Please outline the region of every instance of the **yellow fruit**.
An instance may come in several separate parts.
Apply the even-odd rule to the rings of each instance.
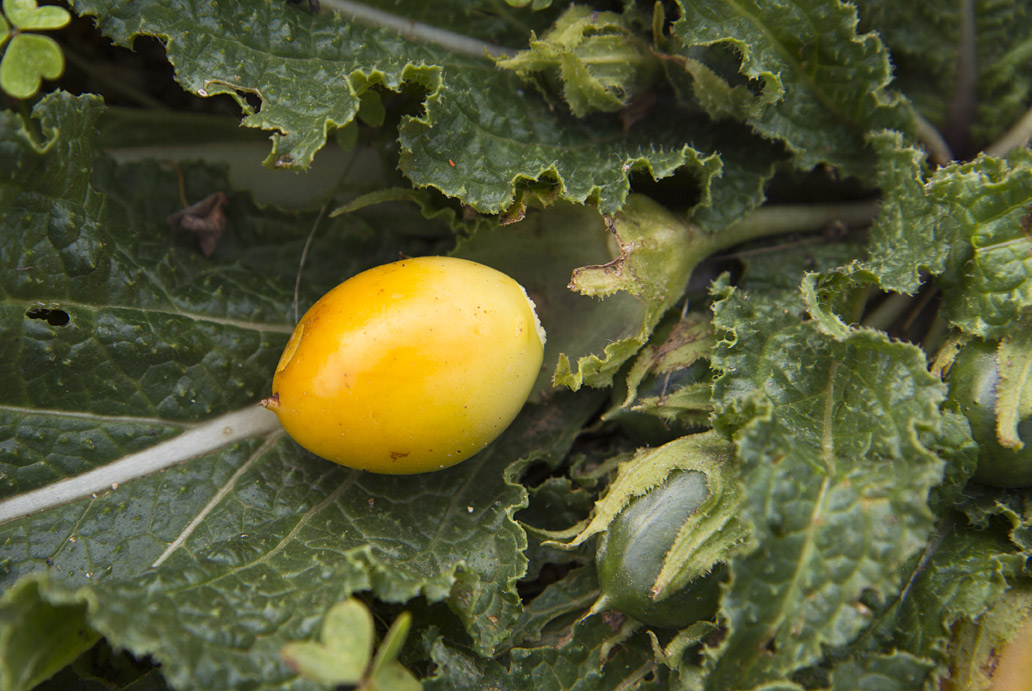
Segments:
[[[273,395],[262,403],[275,412],[288,434],[309,451],[345,466],[379,473],[410,474],[441,469],[465,460],[488,445],[511,423],[526,401],[542,364],[544,337],[532,303],[519,283],[501,272],[467,260],[445,257],[424,257],[399,261],[368,270],[343,282],[316,302],[301,319],[283,352],[273,379]]]
[[[1032,685],[1032,616],[1029,616],[1003,649],[1000,655],[998,664],[994,670],[991,691],[1027,691]]]

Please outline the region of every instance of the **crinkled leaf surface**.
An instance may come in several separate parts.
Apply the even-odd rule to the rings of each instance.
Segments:
[[[806,169],[826,163],[852,174],[868,175],[872,160],[861,142],[866,131],[890,127],[907,130],[911,117],[906,103],[887,88],[891,77],[888,52],[875,34],[858,34],[856,8],[837,1],[802,0],[780,3],[767,3],[754,0],[706,0],[699,2],[677,2],[682,14],[673,25],[673,33],[687,46],[730,43],[741,56],[740,74],[756,82],[761,96],[746,117],[746,123],[763,136],[783,142],[794,155],[796,166]],[[842,78],[843,70],[848,70],[850,78]]]
[[[880,212],[871,229],[871,241],[868,260],[862,265],[877,277],[884,289],[907,293],[914,293],[921,285],[920,272],[925,269],[935,274],[942,273],[952,244],[941,237],[939,220],[946,212],[928,200],[925,190],[927,175],[923,151],[904,146],[899,133],[880,132],[870,139],[879,156],[878,175],[879,186],[884,190]]]
[[[646,690],[667,688],[667,672],[654,661],[647,637],[641,631],[629,640],[602,621],[601,617],[592,617],[578,624],[572,624],[550,644],[517,648],[511,651],[511,662],[508,667],[496,661],[478,660],[437,640],[431,649],[432,657],[443,673],[440,677],[427,680],[423,688],[434,690],[478,688],[495,688],[515,691],[545,689],[560,691],[603,691],[630,688]]]
[[[524,182],[540,180],[561,198],[579,202],[594,200],[604,212],[617,211],[630,191],[629,172],[641,169],[659,179],[684,166],[696,171],[705,189],[720,164],[711,151],[698,151],[691,147],[692,134],[672,125],[684,120],[674,114],[657,114],[663,126],[639,126],[625,134],[616,116],[581,123],[550,108],[542,99],[528,94],[518,77],[495,68],[489,60],[457,55],[435,44],[409,42],[390,29],[372,27],[327,11],[314,16],[277,2],[204,2],[189,8],[149,0],[129,7],[107,0],[81,0],[74,5],[78,12],[96,16],[99,28],[119,44],[128,45],[137,34],[161,37],[183,87],[201,95],[229,94],[244,110],[243,125],[273,131],[273,148],[265,163],[276,167],[306,168],[332,128],[344,126],[356,116],[362,94],[376,84],[397,92],[405,85],[426,90],[425,115],[405,118],[400,128],[401,169],[416,186],[432,186],[484,212],[497,213],[513,204]],[[248,95],[261,101],[257,109],[248,102]]]
[[[211,258],[203,258],[192,235],[164,223],[179,204],[175,171],[152,163],[117,166],[95,157],[89,141],[100,109],[96,100],[57,94],[46,98],[36,110],[44,140],[37,144],[15,114],[3,114],[0,222],[4,227],[0,367],[6,381],[0,454],[8,500],[32,491],[45,498],[54,481],[69,479],[162,443],[175,444],[178,436],[210,432],[185,464],[101,490],[23,518],[11,514],[0,529],[4,584],[27,574],[39,576],[41,603],[87,603],[89,624],[116,645],[158,660],[171,684],[231,688],[244,679],[261,679],[268,687],[302,685],[278,656],[283,643],[312,636],[326,608],[355,591],[371,589],[382,600],[447,600],[464,623],[476,650],[487,652],[504,639],[520,611],[513,583],[525,570],[525,535],[510,516],[526,502],[524,490],[503,480],[505,465],[532,450],[563,454],[573,435],[598,406],[597,397],[568,395],[551,406],[531,407],[491,449],[452,470],[426,477],[366,476],[307,455],[272,426],[225,447],[215,414],[242,407],[263,415],[253,404],[267,391],[276,360],[290,330],[297,257],[314,220],[257,209],[246,195],[229,190],[223,175],[201,167],[185,168],[188,197],[223,188],[229,197],[227,231]],[[343,216],[319,232],[301,292],[302,307],[350,273],[397,255],[399,239],[355,216]],[[410,252],[426,248],[421,240],[407,239]]]
[[[878,623],[883,635],[888,634],[893,645],[934,661],[942,669],[948,663],[947,650],[952,628],[956,623],[977,621],[1007,590],[1007,578],[1014,575],[1024,558],[1018,554],[997,528],[979,530],[965,524],[963,517],[943,524],[944,533],[934,536],[925,552],[909,571],[907,588],[899,601],[893,601]]]
[[[941,170],[929,184],[929,193],[936,202],[946,208],[948,215],[941,221],[957,228],[944,233],[957,238],[942,283],[946,316],[966,333],[988,339],[1000,338],[1032,303],[1032,235],[1029,230],[1032,217],[1032,153],[1022,148],[1015,151],[1009,160],[985,157]]]
[[[336,0],[328,0],[322,3],[323,11],[341,11],[346,15],[359,16],[360,11],[378,10],[394,16],[409,24],[418,23],[433,29],[443,30],[510,48],[525,40],[530,30],[544,31],[557,12],[531,12],[530,8],[520,11],[507,8],[494,0],[441,0],[429,3],[418,0],[367,0],[353,10],[355,3],[340,2]]]
[[[1005,687],[1001,664],[1001,655],[1027,618],[1032,615],[1032,587],[1025,581],[1016,584],[1000,596],[990,609],[974,620],[964,620],[955,627],[949,650],[950,664],[949,678],[959,687],[976,691],[990,691],[995,687]],[[1015,652],[1020,651],[1020,646],[1016,643],[1010,647]],[[1021,680],[1020,675],[1011,674],[1009,678]]]
[[[714,352],[713,366],[723,372],[714,385],[717,427],[731,433],[738,449],[746,495],[746,515],[754,524],[755,551],[731,560],[732,582],[721,606],[731,630],[713,665],[707,688],[747,688],[766,680],[775,680],[819,659],[822,645],[843,645],[867,625],[869,615],[855,605],[864,591],[890,597],[900,589],[899,567],[925,541],[934,520],[927,506],[927,491],[941,481],[943,463],[919,440],[937,432],[943,385],[928,373],[919,349],[866,330],[851,331],[837,340],[806,319],[795,296],[727,291],[716,305],[714,325],[725,337]]]
[[[920,688],[933,667],[928,661],[906,653],[896,653],[889,655],[879,655],[860,660],[851,660],[838,666],[832,674],[832,682],[829,691],[853,691],[859,689],[882,689],[886,691],[907,691]]]
[[[1032,16],[1024,4],[989,0],[946,4],[900,3],[889,0],[859,0],[857,4],[863,30],[876,29],[892,53],[896,87],[904,91],[924,117],[947,132],[954,144],[971,144],[962,140],[970,137],[982,143],[997,137],[1017,120],[1028,106],[1028,94],[1032,84]]]
[[[882,210],[872,228],[869,258],[851,269],[889,290],[911,293],[920,288],[922,270],[939,276],[944,299],[944,315],[965,333],[989,339],[999,339],[1032,303],[1032,283],[1029,278],[1032,261],[1032,210],[1032,157],[1026,148],[1016,149],[1007,160],[982,156],[971,162],[946,166],[929,176],[916,149],[904,147],[898,133],[882,133],[871,138],[880,155],[880,181],[886,192]]]
[[[609,386],[615,373],[646,342],[659,319],[679,298],[696,263],[721,243],[722,235],[702,233],[645,197],[631,197],[624,211],[613,220],[613,231],[607,230],[602,217],[593,209],[560,205],[539,213],[531,211],[523,221],[494,230],[481,230],[469,240],[458,243],[456,254],[501,268],[521,282],[537,304],[548,337],[542,373],[537,388],[540,392],[550,378],[570,388]]]

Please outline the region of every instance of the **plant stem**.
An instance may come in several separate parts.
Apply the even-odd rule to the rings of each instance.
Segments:
[[[863,321],[863,325],[876,330],[888,331],[889,327],[901,317],[909,308],[913,301],[913,295],[893,294],[885,298],[878,307],[871,311]]]
[[[464,35],[419,22],[350,0],[322,0],[322,5],[335,11],[368,24],[385,27],[395,30],[405,38],[410,40],[437,43],[454,53],[478,57],[512,55],[514,51],[497,45],[486,43]]]
[[[960,23],[955,85],[953,94],[947,109],[946,121],[943,127],[944,134],[954,150],[964,155],[969,148],[970,130],[977,102],[977,81],[978,77],[977,54],[977,42],[974,0],[960,0]]]
[[[941,167],[949,164],[954,158],[952,151],[939,130],[915,110],[914,117],[916,128],[916,135],[919,141],[925,145],[931,161]]]
[[[718,251],[751,240],[794,232],[811,232],[820,230],[832,223],[840,223],[846,226],[857,226],[869,224],[878,214],[880,203],[876,201],[866,201],[820,205],[779,205],[760,208],[723,230],[710,234],[712,251]]]
[[[252,405],[189,427],[179,435],[138,452],[127,454],[108,464],[69,478],[0,501],[0,524],[97,493],[116,489],[118,485],[162,470],[237,442],[258,436],[282,433],[276,416],[263,408]]]
[[[1002,157],[1014,149],[1026,145],[1032,137],[1032,108],[1030,108],[1001,138],[986,148],[984,152],[987,156]]]
[[[937,353],[944,343],[945,343],[949,333],[949,322],[940,315],[937,315],[926,333],[922,346],[926,353],[930,354]]]

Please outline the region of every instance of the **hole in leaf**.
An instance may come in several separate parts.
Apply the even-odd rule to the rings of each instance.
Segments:
[[[239,90],[240,94],[251,108],[252,112],[256,114],[260,112],[262,105],[262,99],[255,93],[243,90]]]
[[[522,602],[525,606],[543,592],[548,586],[561,580],[576,566],[571,563],[560,564],[548,562],[541,566],[538,573],[533,576],[535,580],[522,580],[517,582],[516,587]]]
[[[50,326],[64,326],[70,321],[70,317],[68,313],[62,310],[56,309],[49,309],[38,307],[33,307],[26,311],[25,316],[31,319],[38,319],[45,320]]]

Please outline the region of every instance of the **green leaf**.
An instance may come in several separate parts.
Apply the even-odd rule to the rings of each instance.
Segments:
[[[514,628],[513,635],[500,652],[505,653],[516,647],[525,647],[561,646],[569,636],[571,624],[584,616],[600,593],[594,568],[583,566],[573,569],[561,579],[548,585],[527,604],[521,617]]]
[[[325,614],[320,635],[321,642],[306,641],[287,644],[282,650],[282,655],[287,664],[305,677],[323,684],[354,684],[361,680],[372,657],[375,631],[372,614],[361,601],[353,598],[333,605]]]
[[[15,98],[28,99],[37,93],[43,79],[57,79],[64,71],[64,58],[59,46],[51,37],[28,34],[16,34],[10,41],[0,63],[0,88]]]
[[[370,691],[420,691],[422,686],[419,680],[409,671],[396,661],[391,661],[377,671],[374,675],[370,677],[364,688]]]
[[[253,406],[266,393],[280,351],[292,327],[293,293],[299,255],[317,214],[298,215],[257,208],[245,193],[233,192],[222,173],[198,166],[182,166],[189,199],[223,189],[229,198],[226,235],[210,258],[202,256],[192,235],[166,225],[164,218],[180,206],[175,171],[149,162],[119,166],[95,157],[91,144],[100,103],[59,93],[46,96],[36,107],[38,132],[12,113],[0,114],[0,222],[6,238],[0,272],[0,373],[6,382],[0,440],[7,501],[0,501],[0,554],[5,588],[40,570],[100,603],[88,622],[114,644],[159,661],[170,684],[228,688],[234,679],[261,679],[270,686],[297,679],[278,655],[285,643],[312,638],[327,605],[366,589],[382,601],[402,602],[418,596],[453,607],[477,650],[487,653],[505,639],[521,610],[514,582],[524,574],[526,536],[511,517],[526,501],[525,489],[506,481],[504,468],[522,456],[546,448],[560,459],[600,402],[595,394],[557,396],[546,406],[530,406],[505,438],[451,472],[405,478],[362,475],[305,454]],[[427,244],[413,236],[404,241],[357,215],[328,220],[311,244],[316,261],[305,272],[299,300],[304,307],[348,274],[395,257],[399,248],[426,253]],[[190,461],[140,478],[146,463],[177,461]],[[93,470],[108,473],[106,483],[83,490]],[[414,229],[426,226],[418,211],[407,221]]]
[[[582,385],[605,386],[610,384],[616,371],[646,343],[654,327],[665,312],[678,301],[695,266],[712,251],[714,239],[700,233],[646,197],[636,196],[630,199],[625,208],[613,221],[612,227],[616,244],[608,263],[576,268],[570,281],[570,288],[584,295],[608,298],[619,291],[635,299],[641,312],[641,322],[631,327],[617,339],[611,339],[601,355],[582,356],[577,361],[577,369],[572,371],[566,355],[561,356],[553,381],[577,390]]]
[[[908,691],[921,688],[933,667],[930,662],[906,653],[899,652],[888,655],[878,655],[864,658],[860,660],[850,660],[837,666],[832,673],[832,682],[828,691],[860,691],[866,689],[877,689],[885,691]]]
[[[946,316],[965,333],[987,339],[1000,338],[1032,303],[1032,253],[1032,235],[1028,232],[1032,194],[1032,154],[1026,149],[1018,149],[1009,160],[981,157],[969,163],[954,165],[939,171],[928,184],[928,194],[945,212],[940,223],[947,228],[943,237],[955,238],[947,268],[941,279]]]
[[[627,374],[625,390],[618,387],[614,392],[617,403],[603,417],[609,420],[632,419],[643,414],[654,415],[668,425],[678,422],[705,426],[710,410],[710,379],[708,367],[708,355],[715,342],[708,315],[690,311],[667,329],[662,341],[656,343],[656,337],[664,334],[657,330],[651,344],[642,349]]]
[[[1032,495],[1026,490],[1007,491],[1002,493],[986,486],[974,485],[968,488],[958,505],[967,515],[973,526],[984,531],[990,524],[994,517],[1001,516],[1009,523],[1008,535],[1013,545],[1025,554],[1032,554]]]
[[[911,294],[921,286],[921,270],[937,274],[942,272],[952,244],[943,234],[942,219],[948,212],[934,204],[926,195],[925,186],[928,176],[924,152],[904,145],[902,138],[898,132],[881,132],[871,136],[870,140],[879,156],[877,179],[883,194],[881,209],[871,229],[870,257],[861,265],[876,276],[884,290]]]
[[[362,92],[378,84],[397,90],[404,78],[424,85],[436,80],[439,68],[415,66],[416,58],[397,34],[348,21],[331,12],[310,15],[279,3],[219,3],[208,0],[193,8],[175,7],[153,0],[135,3],[130,10],[110,0],[80,0],[74,4],[78,13],[96,17],[97,27],[118,44],[129,47],[139,34],[164,38],[170,62],[178,66],[176,77],[185,89],[205,97],[228,94],[244,111],[243,126],[274,131],[273,147],[264,164],[279,168],[308,168],[316,152],[326,144],[328,130],[349,123],[358,113]],[[248,102],[249,95],[261,101],[257,109]]]
[[[47,604],[40,606],[39,593],[39,581],[25,580],[15,587],[8,589],[0,600],[0,687],[7,691],[28,691],[49,678],[95,644],[99,637],[88,625],[85,602]]]
[[[505,638],[520,609],[512,584],[525,568],[523,532],[509,518],[523,500],[523,489],[501,484],[503,465],[519,453],[504,450],[514,443],[538,446],[548,443],[528,431],[552,424],[558,434],[570,423],[543,408],[544,419],[524,416],[494,448],[450,471],[404,479],[381,476],[364,477],[299,453],[291,441],[271,446],[247,445],[238,454],[217,459],[227,467],[206,486],[192,478],[189,469],[120,486],[119,491],[72,504],[62,512],[4,525],[7,538],[39,529],[67,545],[53,567],[73,582],[95,582],[92,591],[103,605],[89,622],[113,643],[160,661],[171,684],[204,678],[210,687],[226,688],[212,670],[233,670],[239,675],[281,683],[292,677],[279,660],[280,645],[309,636],[321,602],[371,588],[380,600],[405,601],[421,593],[432,601],[448,600],[484,652]],[[76,568],[115,560],[111,544],[103,532],[95,539],[86,534],[117,518],[140,532],[119,531],[126,544],[139,543],[147,562],[122,549],[135,563],[120,563],[121,578]],[[174,525],[158,525],[164,538],[151,537],[150,528],[166,501],[176,501]],[[8,550],[54,553],[54,546],[12,543]],[[247,503],[212,501],[219,487]],[[66,542],[69,518],[79,526],[72,543]],[[195,531],[184,525],[191,518],[202,521]],[[191,552],[174,548],[177,536]],[[153,554],[166,544],[167,559]],[[392,497],[414,497],[397,505]],[[152,496],[163,488],[170,497]],[[426,525],[418,535],[411,526]],[[157,559],[159,568],[146,570]]]
[[[36,0],[3,0],[3,11],[7,18],[14,27],[22,31],[60,29],[67,25],[71,19],[69,12],[62,7],[49,5],[42,7],[37,6]]]
[[[687,46],[729,44],[740,56],[740,74],[760,84],[759,101],[746,118],[746,122],[761,135],[782,141],[793,154],[797,168],[806,170],[825,163],[842,169],[847,174],[868,176],[872,161],[862,142],[866,131],[891,127],[906,131],[912,118],[905,102],[887,89],[891,76],[888,53],[875,34],[857,34],[856,8],[837,1],[803,0],[775,4],[744,0],[729,2],[708,0],[701,2],[677,2],[682,13],[673,26],[673,34]],[[844,70],[851,75],[847,80],[840,77]]]
[[[926,503],[928,490],[942,481],[943,462],[926,448],[941,426],[939,409],[944,393],[942,382],[928,373],[922,351],[867,329],[829,335],[783,298],[721,289],[713,324],[724,336],[713,355],[713,366],[723,373],[714,384],[715,423],[733,436],[742,465],[741,475],[747,496],[745,516],[753,522],[756,550],[731,559],[732,581],[721,605],[731,631],[722,646],[710,654],[712,667],[707,688],[744,688],[789,674],[820,659],[823,646],[843,645],[869,624],[869,612],[856,606],[864,592],[890,597],[900,589],[899,567],[924,544],[934,521]]]
[[[588,119],[577,123],[538,100],[525,97],[523,84],[516,77],[476,63],[448,75],[448,81],[428,99],[426,118],[404,120],[398,131],[402,148],[400,167],[416,187],[433,186],[449,196],[457,197],[486,214],[525,204],[524,195],[548,201],[554,197],[579,203],[596,204],[602,213],[614,213],[622,207],[629,193],[631,172],[640,172],[660,181],[682,168],[691,172],[705,189],[724,182],[713,182],[720,169],[719,158],[710,150],[697,150],[679,133],[685,120],[670,113],[658,113],[625,133],[617,121]]]
[[[980,531],[964,524],[960,518],[957,525],[929,543],[930,549],[911,571],[908,586],[899,605],[890,607],[883,627],[892,627],[892,641],[898,647],[934,660],[941,666],[949,662],[947,651],[952,629],[959,621],[976,622],[1007,590],[1007,577],[1015,574],[1024,560],[998,529]]]
[[[275,168],[305,169],[327,139],[327,130],[347,124],[357,115],[362,94],[378,86],[394,91],[426,91],[424,117],[404,117],[399,129],[400,168],[416,187],[432,186],[484,213],[498,213],[521,201],[529,181],[536,181],[549,195],[580,203],[593,200],[607,214],[620,209],[630,189],[630,172],[641,170],[660,180],[683,166],[693,171],[706,189],[720,166],[712,151],[696,151],[676,132],[657,137],[666,128],[638,127],[628,135],[616,119],[575,124],[540,100],[525,97],[522,82],[513,74],[501,72],[486,60],[457,55],[436,45],[414,43],[387,29],[376,28],[327,12],[312,16],[277,3],[218,3],[208,0],[193,10],[152,0],[135,3],[131,13],[111,0],[78,0],[76,10],[97,17],[98,28],[118,44],[128,46],[137,34],[166,38],[168,55],[184,88],[201,96],[230,95],[244,111],[243,125],[273,131],[273,149],[264,163]],[[683,123],[676,114],[658,114],[667,123]],[[261,100],[257,112],[247,97]]]
[[[575,116],[582,117],[594,111],[615,112],[627,107],[631,101],[651,87],[660,62],[650,51],[644,40],[634,34],[634,28],[625,16],[612,12],[600,12],[584,5],[571,5],[539,39],[532,35],[528,50],[497,60],[498,67],[515,71],[522,79],[530,81],[539,76],[547,95],[550,88],[561,86],[563,98]]]
[[[505,0],[508,4],[514,7],[525,7],[530,5],[533,10],[545,9],[551,6],[552,0]]]
[[[370,668],[370,676],[375,678],[388,666],[395,662],[403,646],[408,635],[412,619],[409,613],[403,612],[393,622],[384,637]]]
[[[516,648],[510,654],[507,666],[496,660],[478,659],[437,639],[429,645],[432,659],[437,666],[437,674],[424,681],[426,691],[441,691],[453,689],[488,688],[510,689],[514,691],[613,691],[632,688],[648,691],[668,688],[666,669],[654,662],[649,639],[641,632],[629,636],[614,630],[599,617],[594,617],[568,627],[554,644]]]
[[[946,5],[902,4],[887,0],[861,0],[857,3],[863,30],[876,30],[892,52],[896,88],[904,91],[924,117],[944,131],[961,156],[971,154],[978,146],[994,139],[1014,123],[1028,107],[1027,95],[1032,84],[1032,68],[1028,60],[1032,47],[1032,19],[1021,5],[984,0]]]
[[[1000,339],[1032,303],[1032,284],[1025,277],[1032,258],[1032,236],[1029,232],[1032,202],[1032,155],[1025,149],[1016,150],[1009,160],[981,157],[972,162],[942,167],[929,177],[920,152],[904,146],[898,133],[881,133],[871,138],[881,157],[879,179],[887,191],[883,207],[873,227],[870,259],[850,268],[859,281],[878,282],[886,290],[914,293],[921,284],[920,271],[941,275],[945,315],[964,332],[987,339]]]

